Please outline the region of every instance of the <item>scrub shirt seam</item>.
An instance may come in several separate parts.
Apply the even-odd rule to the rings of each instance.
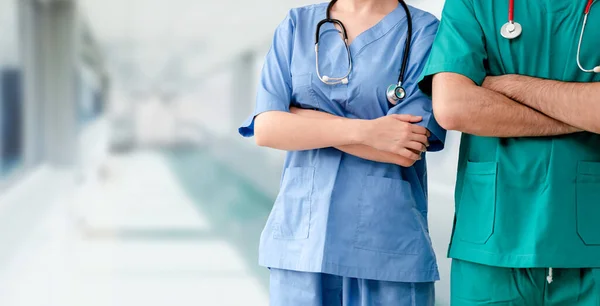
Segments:
[[[342,267],[349,268],[367,269],[372,270],[388,270],[386,269],[374,269],[362,267],[352,266],[345,265],[337,263],[326,261],[323,262],[326,264],[328,264]],[[401,273],[405,274],[412,273],[431,272],[433,271],[433,272],[437,271],[436,267],[431,269],[427,270],[413,270],[409,271],[403,270],[397,270],[396,269],[397,273]]]
[[[423,217],[420,213],[416,208],[413,208],[412,211],[420,226],[425,239],[428,243],[428,248],[430,251],[434,258],[436,258],[435,250],[433,248],[432,242],[423,220],[422,219]]]
[[[425,271],[399,271],[393,269],[362,267],[351,267],[327,262],[323,262],[322,265],[318,265],[303,263],[297,261],[291,262],[287,260],[280,259],[277,263],[270,262],[271,260],[261,256],[259,263],[262,266],[266,267],[286,270],[303,271],[313,273],[323,273],[347,277],[379,280],[396,282],[413,283],[434,282],[439,280],[439,271],[436,269]]]
[[[508,253],[494,253],[483,250],[463,247],[458,247],[453,244],[449,246],[448,256],[450,258],[458,259],[460,260],[471,261],[483,264],[490,264],[490,262],[495,262],[493,265],[504,267],[520,267],[520,265],[500,265],[497,261],[505,262],[515,260],[532,260],[536,262],[540,260],[535,258],[540,256],[540,254],[524,254],[512,255]],[[475,260],[469,256],[462,256],[466,253],[471,255],[476,254],[490,255],[490,257],[484,258],[484,260],[479,259]],[[461,254],[457,255],[450,255],[457,252]],[[454,248],[458,248],[458,251],[452,249]],[[538,268],[543,266],[534,266]]]
[[[510,255],[503,255],[506,254],[511,254],[509,253],[495,253],[483,250],[470,248],[460,248],[462,249],[479,252],[479,253],[483,253],[491,255],[501,256],[520,257],[530,257],[538,255],[539,254],[534,253],[532,254]],[[469,242],[463,242],[466,243],[471,243]]]

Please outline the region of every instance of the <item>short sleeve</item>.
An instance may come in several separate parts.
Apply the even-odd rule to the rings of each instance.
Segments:
[[[424,93],[431,96],[433,75],[443,72],[451,72],[460,74],[469,78],[478,85],[481,85],[486,75],[485,63],[487,56],[484,33],[476,17],[473,0],[447,0],[444,7],[440,26],[432,48],[430,56],[420,79],[419,86]]]
[[[289,14],[284,21],[278,26],[275,32],[271,47],[265,58],[257,91],[255,110],[238,129],[239,133],[245,137],[252,137],[254,134],[254,120],[256,116],[264,112],[271,111],[280,111],[289,112],[291,97],[291,75],[290,70],[294,36],[294,24]]]
[[[405,89],[408,94],[406,98],[397,105],[393,107],[389,110],[388,114],[408,114],[416,116],[420,116],[424,119],[416,124],[427,128],[431,133],[429,151],[439,151],[443,149],[446,135],[446,130],[441,127],[434,118],[431,98],[423,93],[417,86],[417,81],[423,70],[438,28],[438,22],[435,18],[431,16],[431,21],[424,25],[419,29],[415,31],[410,53],[410,59],[404,84]]]

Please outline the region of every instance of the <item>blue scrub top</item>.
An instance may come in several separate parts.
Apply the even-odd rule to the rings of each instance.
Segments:
[[[267,267],[308,272],[318,272],[357,278],[406,282],[431,282],[439,279],[435,256],[428,233],[427,216],[427,183],[425,158],[408,168],[365,160],[342,152],[334,148],[287,152],[280,191],[261,237],[259,263]],[[348,84],[325,85],[317,77],[315,67],[314,36],[317,23],[325,18],[327,3],[292,9],[276,30],[272,46],[266,57],[259,86],[255,111],[239,129],[241,135],[248,137],[254,135],[253,122],[255,116],[266,111],[289,111],[290,106],[314,109],[349,118],[372,119],[391,114],[408,114],[422,116],[424,120],[419,124],[431,130],[430,151],[442,150],[446,132],[436,123],[432,113],[431,100],[418,89],[417,82],[429,53],[438,25],[437,19],[430,14],[411,7],[413,22],[412,48],[404,86],[408,95],[400,104],[390,109],[386,97],[386,87],[397,82],[407,31],[406,14],[400,5],[376,25],[359,35],[350,45],[353,67]],[[319,48],[319,62],[322,75],[341,78],[347,70],[347,54],[343,42],[334,26],[328,24],[322,27]]]

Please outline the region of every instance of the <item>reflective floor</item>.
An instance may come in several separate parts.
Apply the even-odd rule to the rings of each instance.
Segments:
[[[197,151],[179,151],[175,152],[139,152],[132,155],[112,158],[105,171],[104,181],[82,185],[75,195],[58,199],[28,239],[14,253],[0,277],[0,289],[1,305],[54,305],[58,306],[83,305],[218,305],[267,305],[266,271],[256,266],[255,248],[260,230],[268,212],[268,201],[230,173]],[[253,209],[244,209],[244,204],[252,200]],[[221,187],[224,192],[207,192]]]

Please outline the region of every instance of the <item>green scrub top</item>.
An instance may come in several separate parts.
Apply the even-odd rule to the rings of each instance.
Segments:
[[[485,137],[463,134],[461,145],[455,198],[456,204],[455,224],[449,252],[450,257],[493,266],[522,268],[545,267],[565,268],[588,267],[600,267],[600,135],[586,132],[556,137],[520,138],[503,138]],[[515,0],[515,20],[523,25],[523,33],[519,38],[509,41],[500,35],[501,26],[507,22],[509,0],[447,0],[438,33],[420,83],[421,90],[431,95],[431,76],[442,71],[463,74],[480,86],[486,75],[518,74],[563,81],[594,82],[600,81],[600,75],[579,71],[576,61],[577,46],[587,0]],[[582,65],[589,70],[600,63],[600,3],[592,7],[583,41],[581,56]],[[600,97],[589,97],[599,102]]]

